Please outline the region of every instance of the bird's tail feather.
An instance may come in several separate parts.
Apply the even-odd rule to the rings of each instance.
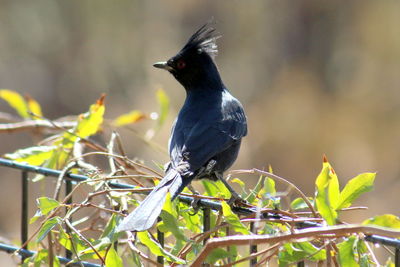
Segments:
[[[119,224],[117,228],[117,232],[124,231],[143,231],[148,229],[152,227],[156,221],[162,209],[166,199],[167,194],[169,191],[173,200],[183,189],[186,185],[183,180],[180,174],[175,170],[171,168],[166,174],[164,178],[160,182],[153,190],[135,210],[130,214]]]

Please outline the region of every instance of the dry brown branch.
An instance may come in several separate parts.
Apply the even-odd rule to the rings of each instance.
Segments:
[[[29,120],[25,121],[12,123],[6,123],[0,124],[0,133],[5,132],[9,133],[16,132],[24,131],[41,130],[58,130],[62,129],[63,130],[75,127],[77,124],[77,122],[68,121],[62,122],[52,122],[45,120]]]
[[[100,206],[92,203],[75,203],[70,205],[70,206],[75,207],[81,207],[79,208],[86,207],[92,207],[106,212],[113,213],[117,214],[121,216],[125,216],[122,213],[115,210],[110,209],[103,207]]]
[[[391,237],[400,237],[400,231],[390,230],[380,227],[375,226],[353,225],[341,225],[339,226],[335,226],[312,228],[297,231],[293,233],[277,235],[278,236],[262,235],[249,235],[233,236],[210,239],[206,245],[191,266],[197,266],[204,261],[208,254],[214,249],[219,247],[247,245],[255,245],[269,243],[288,242],[292,240],[297,240],[303,238],[322,238],[333,239],[351,234],[362,233],[369,235],[373,234]]]

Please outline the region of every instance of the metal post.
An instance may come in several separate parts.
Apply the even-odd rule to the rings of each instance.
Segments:
[[[211,209],[209,208],[203,208],[203,232],[206,232],[210,230],[211,226],[211,220],[210,215]],[[210,238],[208,237],[204,239],[203,244],[206,244],[207,240]]]
[[[66,196],[70,194],[71,193],[73,188],[72,183],[70,180],[65,180],[65,194]],[[72,258],[73,254],[71,250],[66,249],[65,252],[66,258]],[[71,204],[72,202],[72,195],[71,197],[67,199],[66,204]],[[66,229],[67,234],[70,234],[71,232],[71,230],[68,226]],[[72,224],[72,216],[70,219]]]
[[[257,245],[250,245],[250,254],[256,253],[257,251]],[[256,223],[252,222],[250,224],[250,229],[252,233],[256,234],[255,224]],[[253,258],[252,258],[250,262],[250,266],[256,266],[257,262],[257,257]]]
[[[21,244],[23,245],[27,242],[28,238],[28,172],[26,171],[22,171],[22,186],[21,190],[22,198],[21,196],[22,201],[21,208]],[[24,249],[27,249],[27,245],[21,247]],[[26,257],[22,256],[22,263]]]
[[[400,248],[396,248],[395,251],[395,267],[400,267]]]
[[[163,248],[164,246],[164,233],[162,232],[157,228],[157,235],[158,241]],[[162,265],[164,265],[164,257],[162,256],[157,256],[157,262]],[[158,217],[158,221],[161,221],[161,219],[162,218]]]

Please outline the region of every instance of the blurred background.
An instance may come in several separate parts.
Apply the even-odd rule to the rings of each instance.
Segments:
[[[217,29],[224,36],[218,40],[219,54],[216,60],[225,83],[230,90],[243,104],[248,115],[249,133],[245,139],[237,162],[233,168],[267,168],[271,164],[275,173],[292,181],[308,194],[314,194],[314,180],[322,167],[322,155],[326,154],[338,174],[342,187],[351,178],[362,172],[378,172],[374,191],[363,196],[356,204],[370,207],[365,211],[355,211],[342,219],[352,222],[359,222],[374,215],[388,213],[398,214],[400,160],[400,1],[212,1],[179,0],[167,1],[100,0],[92,1],[58,1],[50,0],[28,1],[0,0],[0,87],[14,90],[31,96],[41,103],[45,116],[51,119],[84,112],[102,93],[106,93],[106,117],[112,119],[135,108],[147,113],[158,111],[155,93],[158,88],[164,88],[171,100],[171,108],[167,122],[152,140],[166,148],[171,125],[185,98],[184,90],[168,73],[153,68],[151,63],[167,59],[179,51],[190,35],[213,16],[218,21]],[[19,237],[19,172],[1,168],[0,199],[5,205],[0,205],[0,236],[15,242]],[[129,156],[142,159],[149,165],[168,162],[167,154],[149,148],[132,132],[121,129],[122,140]],[[19,148],[30,146],[36,142],[28,133],[1,134],[0,153],[12,152]],[[144,122],[133,126],[140,134],[149,127]],[[1,100],[0,111],[12,112],[5,102]],[[8,255],[0,252],[0,260],[11,261]],[[32,205],[38,194],[31,191]]]

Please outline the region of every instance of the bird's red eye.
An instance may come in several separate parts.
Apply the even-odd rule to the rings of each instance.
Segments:
[[[177,63],[177,67],[178,69],[182,69],[185,68],[186,64],[184,60],[179,60]]]

